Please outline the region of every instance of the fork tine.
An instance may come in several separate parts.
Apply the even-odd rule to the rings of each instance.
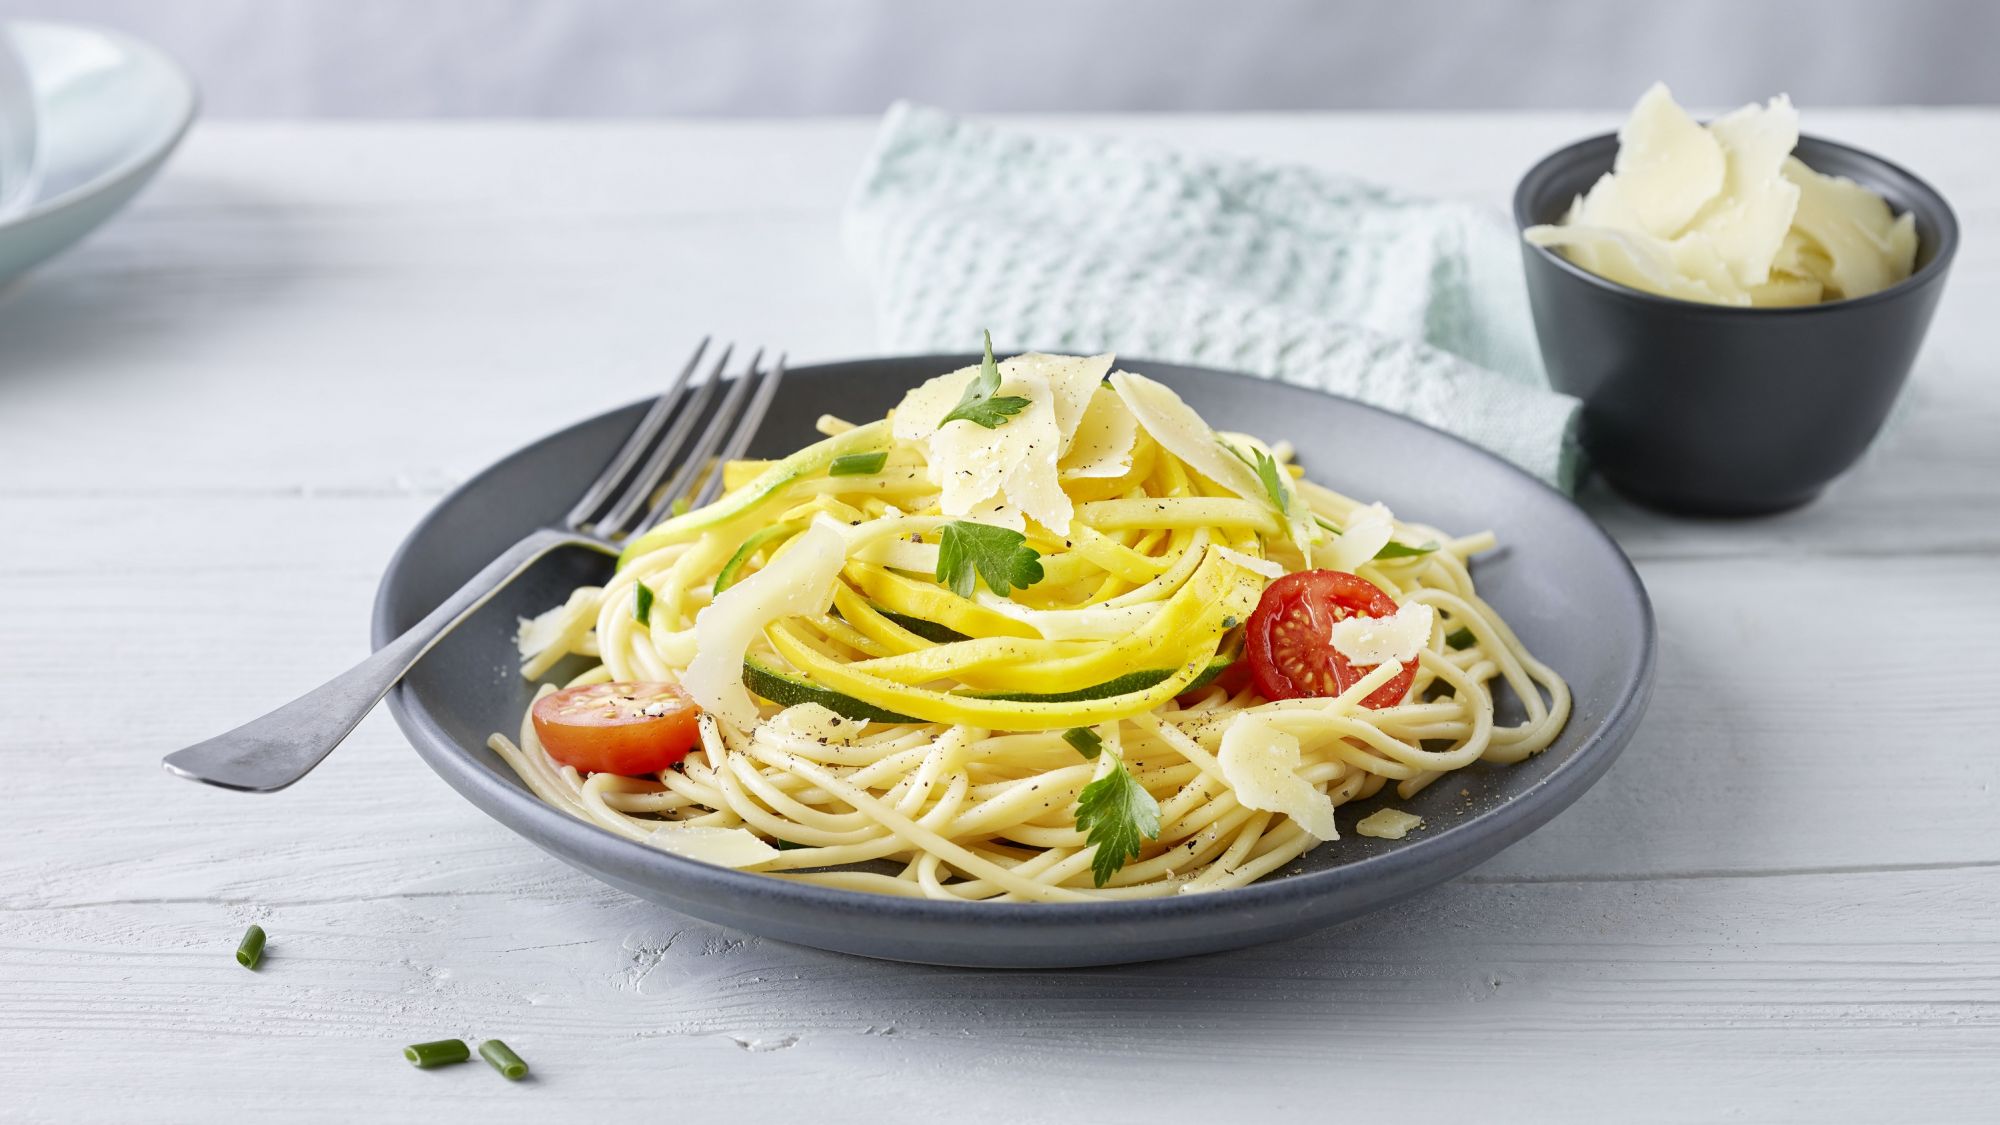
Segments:
[[[720,495],[723,485],[721,466],[742,457],[756,433],[784,377],[786,356],[781,353],[738,420],[733,433],[717,457],[717,470],[709,475],[691,502],[694,507],[706,506]]]
[[[689,440],[723,376],[734,350],[732,344],[725,347],[704,381],[684,396],[672,424],[638,471],[625,486],[611,506],[596,522],[595,530],[602,538],[614,539],[635,514],[643,510]]]
[[[693,502],[697,504],[708,502],[700,497],[719,491],[724,463],[740,453],[754,433],[771,401],[780,373],[777,368],[766,374],[754,363],[740,380],[727,401],[720,406],[700,447],[690,453],[674,480],[632,533],[638,535],[667,517],[676,499],[686,495],[700,480],[701,488]],[[718,444],[725,448],[718,456],[715,451]]]
[[[640,422],[617,453],[583,495],[564,517],[564,525],[573,529],[583,527],[611,494],[618,483],[624,480],[668,422],[681,391],[700,362],[712,338],[704,336],[680,373],[662,394],[655,399]]]

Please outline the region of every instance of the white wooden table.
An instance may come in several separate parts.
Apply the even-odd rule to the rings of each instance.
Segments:
[[[1931,178],[1959,208],[1966,243],[1894,429],[1817,506],[1775,520],[1706,523],[1656,518],[1597,493],[1586,500],[1638,561],[1662,623],[1659,687],[1643,730],[1607,779],[1556,822],[1468,876],[1359,923],[1282,946],[1129,969],[996,974],[873,963],[729,934],[618,894],[546,857],[455,798],[379,713],[307,781],[276,797],[236,796],[168,778],[156,758],[287,698],[363,655],[371,593],[393,546],[443,491],[530,437],[649,392],[701,333],[780,345],[802,362],[871,352],[871,303],[840,251],[836,217],[873,123],[204,125],[130,214],[0,298],[0,1120],[597,1120],[1008,1121],[1233,1120],[1276,1108],[1317,1121],[1380,1111],[1393,1120],[1993,1120],[2000,1112],[2000,389],[1993,313],[2000,294],[2000,112],[1812,112],[1811,129],[1881,150]],[[1576,115],[1163,118],[1052,121],[1354,170],[1407,187],[1499,204],[1534,157],[1611,119]],[[535,1065],[535,1082],[509,1085],[480,1065],[419,1073],[397,1051],[416,1039],[502,1035]],[[230,953],[251,920],[272,934],[263,972],[244,973]]]

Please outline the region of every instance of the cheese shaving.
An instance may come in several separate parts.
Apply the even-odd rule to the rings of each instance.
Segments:
[[[651,832],[642,842],[661,851],[719,866],[740,869],[763,863],[778,856],[779,851],[746,829],[683,825],[667,823]]]
[[[1021,530],[1029,518],[1060,535],[1068,533],[1074,509],[1058,478],[1057,464],[1084,414],[1093,390],[1112,363],[1112,356],[1064,357],[1031,353],[1001,362],[999,395],[1025,397],[1029,405],[992,430],[962,418],[940,425],[979,373],[977,365],[934,378],[909,392],[896,409],[891,431],[898,438],[924,447],[929,476],[940,488],[939,508],[943,514]]]
[[[744,656],[768,625],[783,618],[824,612],[833,598],[833,586],[846,559],[846,541],[837,530],[817,521],[792,540],[764,567],[725,590],[698,613],[695,623],[695,654],[681,682],[693,699],[709,713],[739,730],[748,730],[758,719],[757,706],[742,681]]]
[[[1227,547],[1213,546],[1212,550],[1221,557],[1240,567],[1271,579],[1282,577],[1287,572],[1282,565],[1272,560],[1260,558]]]
[[[1423,818],[1407,812],[1391,808],[1383,808],[1361,819],[1355,826],[1356,832],[1362,836],[1399,841],[1410,832],[1423,826]]]
[[[1404,663],[1415,658],[1427,645],[1433,630],[1435,615],[1431,605],[1413,601],[1400,607],[1390,618],[1350,616],[1332,624],[1329,639],[1334,649],[1355,666],[1363,667],[1392,662]]]
[[[1342,532],[1325,551],[1320,561],[1326,568],[1353,573],[1374,558],[1394,537],[1395,523],[1393,512],[1380,502],[1355,508],[1345,519]]]
[[[1281,813],[1293,819],[1302,829],[1323,842],[1338,839],[1331,797],[1298,774],[1302,759],[1300,743],[1295,736],[1279,728],[1270,716],[1248,711],[1232,721],[1221,739],[1216,761],[1238,802],[1247,808]]]

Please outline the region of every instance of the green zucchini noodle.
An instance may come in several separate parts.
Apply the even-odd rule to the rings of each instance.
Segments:
[[[545,682],[568,657],[589,665],[559,685],[683,681],[703,707],[699,744],[676,765],[645,777],[582,772],[549,756],[526,715],[515,738],[494,734],[489,744],[544,802],[630,840],[729,866],[831,887],[942,900],[1048,902],[1140,898],[1246,886],[1334,839],[1332,807],[1392,790],[1400,800],[1475,762],[1515,763],[1549,747],[1570,715],[1569,689],[1479,596],[1468,563],[1497,544],[1491,533],[1458,536],[1404,520],[1302,478],[1287,448],[1184,423],[1193,413],[1156,383],[1092,368],[1050,473],[1063,495],[1031,494],[1070,520],[1060,534],[1034,516],[992,519],[1020,531],[1040,562],[1040,578],[1003,592],[939,578],[941,542],[966,513],[940,481],[962,469],[929,433],[963,429],[963,441],[1017,441],[1056,431],[1037,406],[995,428],[957,420],[910,429],[918,391],[891,417],[860,425],[822,418],[823,440],[779,461],[722,464],[722,498],[664,523],[632,545],[604,586],[587,586],[522,628],[523,675]],[[1275,575],[1325,568],[1351,571],[1394,600],[1409,641],[1334,693],[1267,702],[1247,675],[1215,676],[1243,656],[1246,624]],[[836,544],[819,589],[786,611],[748,619],[742,677],[756,710],[733,721],[698,690],[697,655],[714,648],[724,609],[771,597],[754,579],[771,567],[808,564],[821,543]],[[1108,871],[1079,814],[1084,788],[1121,770],[1157,811],[1157,831]],[[1097,362],[1030,355],[1000,365],[1010,391],[1048,395],[1066,364]],[[1395,680],[1413,651],[1414,679],[1397,701],[1377,698]],[[838,457],[881,451],[861,472],[828,469]],[[968,369],[925,400],[950,402],[973,377]]]

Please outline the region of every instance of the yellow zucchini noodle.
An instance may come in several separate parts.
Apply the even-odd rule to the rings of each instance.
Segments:
[[[1515,763],[1550,746],[1569,716],[1569,689],[1478,595],[1467,562],[1496,544],[1490,532],[1456,537],[1305,481],[1288,448],[1211,430],[1161,384],[1109,369],[1111,357],[1027,356],[940,376],[912,392],[891,416],[861,425],[822,418],[823,440],[780,461],[722,464],[722,498],[664,523],[630,546],[612,577],[521,626],[524,676],[542,682],[569,656],[592,662],[562,686],[629,681],[683,683],[704,707],[699,745],[678,765],[646,778],[582,773],[549,757],[525,716],[517,740],[494,734],[489,745],[549,804],[628,839],[719,864],[832,887],[934,899],[1045,902],[1138,898],[1245,886],[1334,837],[1332,807],[1393,787],[1401,800],[1474,761]],[[1404,667],[1386,658],[1340,695],[1271,701],[1209,681],[1242,653],[1244,626],[1274,577],[1317,567],[1355,572],[1396,601],[1396,621],[1414,622],[1415,681],[1400,703],[1375,709],[1361,704]],[[999,595],[983,582],[966,598],[938,577],[941,538],[958,519],[1018,529],[1038,557],[1042,577]],[[1157,832],[1106,874],[1078,814],[1083,789],[1122,770],[1135,800],[1157,807]],[[785,613],[746,617],[747,652],[722,648],[722,606],[779,600],[753,578],[788,559],[810,587]],[[1026,409],[990,428],[968,420],[934,421],[997,372]],[[709,648],[735,689],[739,654],[755,714],[737,714],[704,696],[697,656]],[[1498,726],[1494,694],[1503,684],[1521,721]],[[838,545],[819,572],[808,553]]]

